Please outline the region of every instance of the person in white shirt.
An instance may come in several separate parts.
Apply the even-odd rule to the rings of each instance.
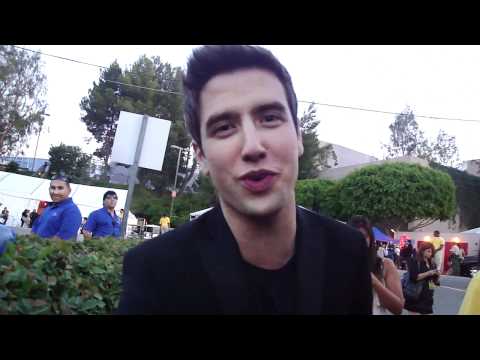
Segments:
[[[381,242],[377,250],[377,256],[381,258],[384,258],[385,250],[382,245]]]
[[[395,245],[394,252],[395,250],[395,265],[398,267],[396,268],[400,268],[400,249],[398,245]]]
[[[455,244],[450,248],[449,253],[450,251],[449,262],[450,268],[448,274],[456,276],[460,276],[461,270],[461,257],[462,253],[460,247],[456,244]]]

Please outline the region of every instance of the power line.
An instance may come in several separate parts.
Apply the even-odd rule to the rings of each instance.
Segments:
[[[13,45],[13,46],[17,48],[35,53],[60,59],[73,62],[82,64],[96,67],[104,69],[108,69],[107,67],[90,63],[68,58],[41,52]],[[158,92],[167,93],[183,96],[183,94],[178,92],[175,92],[147,87],[131,84],[116,81],[105,79],[102,80],[120,85],[130,86]]]
[[[183,96],[183,94],[182,93],[164,90],[151,88],[137,85],[131,84],[115,81],[110,80],[106,79],[102,79],[105,81],[121,85],[124,85],[139,88],[150,90],[158,92],[167,93]]]
[[[64,60],[82,64],[96,67],[105,69],[109,69],[107,67],[94,64],[81,61],[64,57],[59,56],[45,53],[38,51],[25,48],[18,46],[13,45],[13,47],[39,54],[56,58]]]
[[[355,107],[351,106],[322,103],[313,101],[297,100],[298,102],[303,103],[316,104],[314,105],[323,106],[337,108],[360,111],[379,113],[391,115],[399,115],[402,113],[396,112],[384,111],[380,110],[360,107]],[[97,67],[97,68],[108,69],[107,67],[77,60],[59,56],[45,53],[40,51],[37,51],[13,45],[15,47],[24,50],[64,60],[86,65]],[[183,96],[183,94],[179,92],[170,91],[158,89],[116,81],[105,79],[102,80],[120,85],[121,85],[134,87],[149,90],[163,93],[167,93],[176,95]],[[480,123],[480,120],[472,119],[453,118],[445,117],[434,116],[424,115],[419,115],[415,114],[415,118],[422,118],[436,120],[456,121]]]
[[[310,101],[297,100],[298,102],[316,104],[314,105],[324,106],[354,110],[365,111],[393,115],[399,115],[402,113],[396,112],[392,112],[365,108],[348,106],[331,104],[321,103]],[[441,120],[455,121],[472,122],[480,122],[480,120],[455,118],[442,117],[423,115],[414,114],[415,117],[422,118]]]

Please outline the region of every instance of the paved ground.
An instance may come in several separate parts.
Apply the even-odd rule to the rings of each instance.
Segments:
[[[456,315],[462,303],[465,292],[471,278],[441,275],[440,282],[441,286],[434,291],[434,301],[433,310],[435,315]],[[404,273],[400,270],[400,274]]]
[[[440,282],[441,286],[435,290],[434,297],[434,304],[433,308],[434,314],[443,315],[456,315],[460,307],[470,280],[471,278],[451,276],[441,276]]]

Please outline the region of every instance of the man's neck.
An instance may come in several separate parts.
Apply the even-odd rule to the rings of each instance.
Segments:
[[[269,217],[262,218],[256,217],[249,217],[239,213],[221,201],[222,210],[226,220],[237,242],[242,256],[245,261],[258,267],[272,270],[282,268],[294,254],[295,248],[295,239],[297,227],[295,203],[293,201],[291,206],[285,207],[275,214]]]
[[[113,215],[115,211],[114,208],[110,208],[106,207],[105,208],[107,211],[108,212],[112,215]]]

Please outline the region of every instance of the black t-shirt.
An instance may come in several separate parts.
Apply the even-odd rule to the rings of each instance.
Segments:
[[[245,268],[250,291],[250,298],[252,302],[256,304],[261,314],[294,314],[296,310],[297,280],[295,255],[293,256],[286,265],[279,269],[275,270],[268,270],[257,267],[244,261]]]

